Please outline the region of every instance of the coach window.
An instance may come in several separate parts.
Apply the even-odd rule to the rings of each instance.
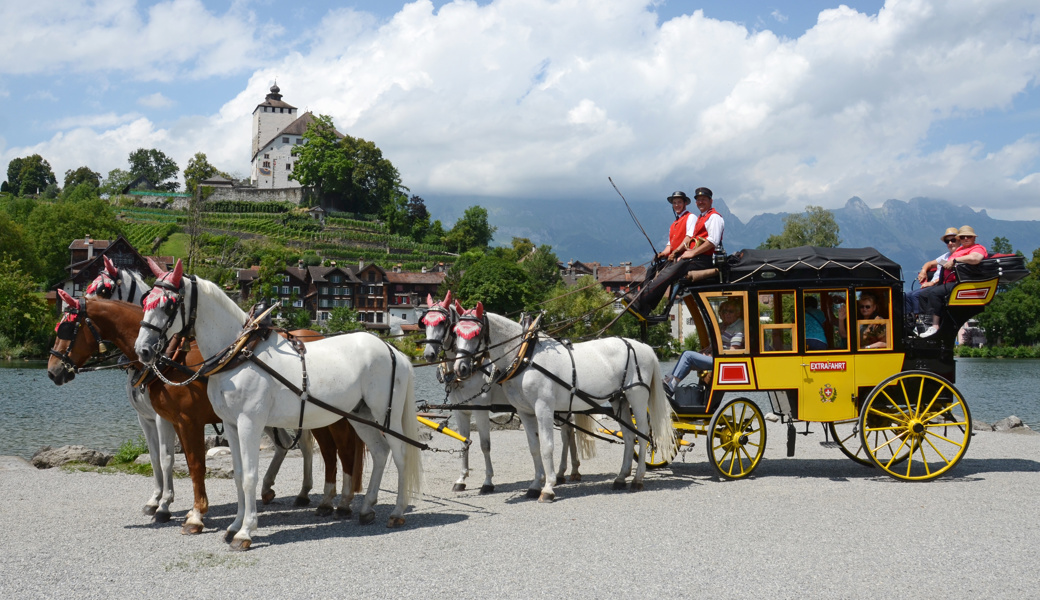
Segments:
[[[876,350],[892,348],[891,306],[891,290],[887,288],[857,288],[856,293],[856,308],[853,326],[856,333],[856,347],[861,350]]]
[[[797,317],[795,313],[795,292],[791,290],[773,290],[758,293],[758,305],[761,352],[768,353],[795,352],[795,333],[797,326]]]
[[[802,300],[805,347],[806,352],[823,352],[847,349],[847,291],[843,289],[804,290]]]
[[[747,322],[745,318],[747,314],[747,296],[745,292],[735,292],[731,293],[702,293],[701,297],[710,314],[710,323],[715,332],[715,339],[720,340],[722,349],[717,353],[721,355],[732,354],[747,354]]]

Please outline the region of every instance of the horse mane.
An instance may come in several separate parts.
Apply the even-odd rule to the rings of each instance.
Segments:
[[[199,287],[199,296],[205,295],[208,301],[212,301],[218,304],[220,309],[236,316],[239,327],[244,324],[247,316],[246,312],[241,309],[224,291],[219,285],[203,278],[196,278],[195,282]]]

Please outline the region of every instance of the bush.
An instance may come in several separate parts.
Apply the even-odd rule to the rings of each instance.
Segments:
[[[148,449],[146,441],[143,435],[139,435],[137,439],[124,441],[112,458],[112,463],[124,464],[134,462],[140,455],[148,453]]]

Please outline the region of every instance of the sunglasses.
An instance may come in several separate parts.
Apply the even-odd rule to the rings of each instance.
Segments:
[[[957,240],[957,238],[956,237],[952,237],[944,240],[947,244],[951,243],[955,243]]]
[[[958,235],[957,238],[962,240],[965,239],[974,239],[978,236],[962,235]]]

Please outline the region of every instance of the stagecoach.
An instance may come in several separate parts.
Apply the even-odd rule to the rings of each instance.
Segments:
[[[783,250],[746,250],[717,259],[718,275],[712,279],[678,285],[671,299],[679,302],[681,323],[694,328],[702,348],[714,349],[712,370],[688,375],[669,398],[676,415],[673,422],[679,445],[704,436],[709,462],[722,478],[737,479],[749,476],[761,462],[766,446],[766,414],[747,392],[765,392],[772,413],[768,417],[787,425],[787,456],[793,456],[798,433],[807,433],[811,422],[824,425],[824,445],[835,446],[853,461],[877,468],[900,480],[929,480],[957,465],[970,444],[972,421],[967,402],[956,386],[955,341],[959,328],[992,300],[999,286],[1022,279],[1027,272],[1021,256],[1001,256],[987,259],[977,266],[957,264],[958,282],[943,313],[939,334],[926,338],[917,337],[912,320],[904,314],[901,267],[872,248],[799,248]],[[721,305],[734,306],[742,306],[742,346],[723,349]],[[869,297],[876,299],[877,312],[866,319],[857,314],[857,301]],[[812,320],[822,325],[823,339],[819,340],[820,327],[811,326],[817,340],[810,350],[806,332]],[[649,467],[665,465],[657,452],[648,459]]]

